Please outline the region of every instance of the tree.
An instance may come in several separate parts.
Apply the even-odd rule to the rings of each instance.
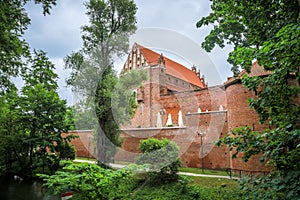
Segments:
[[[246,127],[233,131],[235,138],[226,137],[219,142],[219,146],[223,142],[232,148],[237,146],[237,153],[244,152],[244,160],[247,161],[251,156],[262,152],[264,156],[262,160],[266,161],[273,166],[273,171],[269,175],[253,181],[246,182],[243,188],[251,194],[257,195],[255,198],[269,199],[284,199],[299,198],[299,185],[300,169],[298,164],[300,157],[299,149],[300,141],[300,134],[299,125],[300,120],[299,93],[299,62],[300,64],[299,54],[300,31],[299,20],[300,2],[296,0],[280,1],[242,1],[232,0],[228,1],[220,0],[213,0],[211,6],[212,12],[209,16],[202,18],[197,24],[197,28],[209,24],[215,25],[213,29],[201,45],[209,52],[216,44],[223,48],[226,42],[234,46],[234,51],[230,53],[228,61],[233,65],[233,71],[237,74],[239,68],[243,69],[250,72],[253,59],[257,59],[259,65],[263,66],[265,70],[269,70],[271,74],[265,77],[248,77],[246,74],[242,79],[242,83],[249,89],[257,93],[257,97],[249,99],[250,106],[256,110],[260,118],[260,123],[268,123],[273,129],[260,132],[255,132]]]
[[[136,21],[135,15],[137,10],[136,6],[132,0],[91,0],[85,4],[90,23],[82,28],[83,33],[82,37],[84,45],[80,51],[74,52],[65,58],[65,67],[73,70],[70,77],[66,82],[72,86],[73,91],[81,95],[84,103],[83,107],[87,107],[87,110],[93,110],[91,121],[96,117],[99,125],[96,131],[96,141],[98,149],[98,160],[101,162],[111,161],[111,157],[114,155],[115,145],[120,145],[119,136],[119,128],[117,123],[114,119],[112,108],[112,96],[114,88],[118,81],[116,74],[113,68],[114,58],[124,55],[128,50],[128,38],[136,29],[135,25]]]
[[[75,130],[75,121],[73,109],[72,107],[67,107],[66,114],[64,119],[64,123],[69,127],[69,130]],[[81,128],[80,130],[82,130]]]
[[[53,72],[54,66],[48,59],[43,51],[35,51],[35,56],[30,61],[32,65],[28,67],[28,75],[25,76],[25,85],[22,89],[19,95],[16,89],[3,95],[1,99],[5,106],[0,111],[3,116],[0,121],[1,133],[1,137],[4,148],[1,149],[1,156],[5,157],[6,167],[3,171],[7,171],[12,170],[13,172],[20,173],[24,175],[33,176],[37,171],[48,172],[54,172],[58,167],[59,161],[63,155],[59,153],[65,149],[66,144],[73,136],[62,138],[61,133],[67,133],[69,128],[64,122],[66,111],[66,101],[60,99],[56,91],[57,87],[56,79],[57,75]],[[4,155],[11,155],[9,158]]]
[[[29,46],[23,38],[22,40],[22,36],[30,23],[30,19],[24,7],[28,0],[4,0],[0,2],[0,46],[0,91],[3,91],[9,88],[12,84],[10,80],[11,77],[15,77],[24,72],[25,62],[30,56]],[[34,3],[43,5],[43,15],[50,14],[50,10],[54,4],[56,6],[56,0],[35,0]]]
[[[47,59],[45,52],[39,51],[35,51],[35,57],[31,60],[32,64],[27,76],[25,76],[25,85],[22,89],[22,95],[20,99],[22,112],[21,121],[24,123],[23,130],[29,141],[24,142],[28,142],[29,150],[29,166],[33,165],[34,159],[35,156],[43,162],[36,164],[42,166],[44,173],[44,167],[48,164],[49,166],[49,153],[59,152],[59,147],[72,138],[72,135],[62,139],[61,133],[68,133],[69,126],[68,128],[64,122],[67,109],[66,106],[66,101],[60,99],[56,91],[58,87],[56,82],[57,74],[53,73],[54,65]],[[60,158],[57,156],[54,161],[54,164],[58,162]],[[36,153],[37,151],[39,154],[37,157]]]
[[[136,159],[136,163],[140,165],[146,165],[148,169],[148,173],[150,178],[157,182],[175,180],[178,178],[177,173],[181,164],[181,160],[178,156],[179,154],[179,150],[178,146],[174,143],[165,138],[161,140],[154,138],[149,138],[140,142],[139,149],[141,153]]]
[[[20,110],[18,104],[19,104],[18,99],[19,98],[17,89],[14,88],[0,97],[0,105],[1,103],[0,112],[0,158],[1,156],[0,163],[0,174],[10,171],[17,168],[18,171],[24,162],[20,159],[19,153],[22,148],[22,145],[19,140],[19,130],[21,129],[21,125],[19,122]],[[18,164],[14,163],[18,162]]]

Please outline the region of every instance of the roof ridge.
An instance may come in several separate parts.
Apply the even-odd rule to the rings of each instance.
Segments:
[[[206,87],[206,85],[204,82],[204,78],[200,78],[200,72],[197,73],[197,72],[176,61],[157,52],[140,44],[136,43],[135,42],[133,48],[137,47],[140,51],[144,57],[147,62],[151,65],[159,64],[160,62],[161,56],[163,56],[164,64],[166,68],[166,74],[170,75],[185,81],[195,86],[202,88]]]
[[[189,70],[193,72],[193,71],[184,65],[176,61],[175,61],[172,59],[163,55],[163,53],[159,54],[159,53],[155,51],[150,48],[144,47],[146,46],[140,45],[140,44],[135,42],[135,44],[143,48],[147,49],[151,51],[159,56],[162,54],[166,60],[167,58],[168,60],[173,62],[177,64],[182,66],[183,67],[184,67]]]

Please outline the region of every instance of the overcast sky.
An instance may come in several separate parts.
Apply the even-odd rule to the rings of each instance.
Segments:
[[[206,16],[210,13],[210,4],[209,0],[135,0],[138,9],[137,16],[137,22],[138,30],[130,39],[131,44],[137,42],[156,51],[161,51],[165,55],[183,62],[188,67],[195,64],[205,76],[209,86],[220,84],[226,81],[227,77],[233,75],[230,71],[230,66],[226,61],[231,47],[223,49],[215,48],[210,54],[201,49],[201,43],[209,32],[209,27],[204,27],[200,29],[196,29],[196,23],[201,17]],[[31,24],[25,34],[26,39],[32,48],[44,50],[56,66],[56,71],[60,76],[59,84],[60,86],[59,93],[61,97],[68,100],[68,104],[72,104],[72,95],[69,89],[65,87],[65,80],[68,76],[68,72],[63,67],[63,58],[72,52],[79,50],[82,44],[80,27],[88,23],[88,19],[85,14],[86,10],[83,4],[84,0],[58,0],[57,5],[51,11],[51,15],[43,16],[41,6],[30,3],[26,6],[31,20]],[[123,63],[121,59],[117,61],[116,68],[120,69]]]

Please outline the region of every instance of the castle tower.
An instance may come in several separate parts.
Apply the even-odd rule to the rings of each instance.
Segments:
[[[250,126],[251,129],[255,131],[261,131],[269,127],[265,124],[260,124],[259,121],[258,115],[254,109],[250,108],[248,102],[248,98],[255,97],[255,94],[242,85],[241,80],[241,76],[246,72],[244,71],[236,78],[231,78],[224,84],[226,89],[227,106],[228,132],[230,134],[233,129],[240,127],[245,126]],[[230,167],[233,169],[253,170],[253,166],[256,166],[256,170],[265,170],[263,164],[258,160],[259,156],[254,157],[247,162],[243,162],[240,155],[237,159],[231,160]],[[257,65],[255,62],[252,67],[251,72],[248,76],[266,76],[269,72],[264,71],[262,67]]]

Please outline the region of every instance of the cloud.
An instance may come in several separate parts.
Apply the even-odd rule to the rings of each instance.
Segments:
[[[73,94],[70,87],[67,87],[65,80],[69,77],[70,73],[70,70],[64,69],[64,64],[63,59],[58,57],[59,58],[50,58],[51,62],[55,65],[55,69],[54,72],[59,75],[58,83],[59,87],[57,91],[60,97],[61,98],[67,100],[68,105],[72,105],[73,103]]]
[[[50,15],[44,16],[42,12],[41,6],[30,3],[26,6],[29,15],[31,19],[31,24],[25,34],[25,38],[29,43],[32,48],[41,49],[47,52],[50,57],[63,57],[70,53],[70,52],[78,50],[82,44],[81,40],[81,36],[80,27],[88,22],[87,16],[85,14],[85,8],[82,0],[64,0],[62,1],[57,1],[58,5],[52,8]]]
[[[43,16],[41,5],[36,5],[30,1],[27,3],[26,8],[31,19],[31,24],[25,34],[25,38],[29,43],[32,48],[44,50],[50,58],[56,65],[60,78],[59,82],[60,88],[59,94],[70,101],[70,95],[69,90],[64,88],[64,81],[70,72],[64,70],[62,61],[64,57],[72,52],[80,49],[82,44],[80,27],[84,25],[88,24],[88,18],[85,13],[84,0],[64,0],[62,1],[56,1],[58,5],[53,7],[50,15]],[[210,32],[211,27],[203,27],[199,29],[196,28],[196,22],[211,12],[209,0],[175,0],[135,0],[138,9],[137,16],[137,25],[139,29],[152,28],[160,28],[169,30],[185,36],[197,44],[198,50],[206,35]],[[227,76],[231,76],[230,67],[226,61],[230,47],[223,49],[217,48],[208,54],[213,65],[215,73],[221,74],[221,79],[218,83],[226,81]],[[179,52],[171,46],[165,47],[167,51],[172,52],[181,56],[190,61],[195,60],[195,56],[200,56],[191,50],[195,47],[189,47],[182,43],[173,40],[169,43],[177,43],[181,47]],[[208,68],[207,73],[206,75],[205,70],[201,70],[205,75],[208,80],[212,78]],[[207,69],[210,64],[203,63],[199,67]],[[118,60],[116,65],[119,69],[123,64]],[[215,83],[209,81],[209,86]],[[147,37],[150,41],[151,34]],[[157,38],[158,42],[161,39]],[[146,46],[148,44],[142,43]]]

